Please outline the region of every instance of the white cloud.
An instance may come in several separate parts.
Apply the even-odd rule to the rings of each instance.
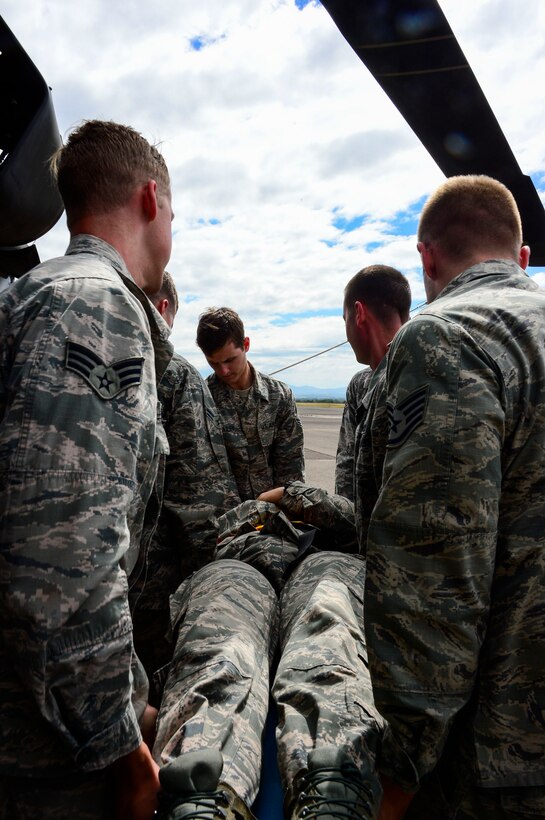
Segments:
[[[83,118],[101,117],[129,123],[160,144],[171,171],[176,218],[173,254],[169,267],[178,282],[183,304],[173,337],[177,348],[201,368],[205,362],[193,341],[198,314],[210,305],[229,304],[242,314],[252,341],[254,361],[267,372],[344,340],[341,291],[348,280],[362,266],[378,261],[397,266],[409,276],[416,302],[424,301],[414,234],[417,205],[443,177],[404,120],[340,34],[324,8],[311,2],[301,11],[289,0],[158,0],[153,4],[91,0],[79,5],[59,0],[34,0],[30,9],[18,0],[4,0],[2,14],[51,87],[62,134]],[[545,75],[545,12],[542,0],[526,0],[523,15],[516,0],[443,0],[442,5],[525,173],[540,175],[545,188],[545,144],[542,138],[543,108],[534,78]],[[359,368],[347,345],[282,374],[289,383],[340,386]],[[38,244],[42,258],[63,253],[69,237],[62,222]],[[344,233],[333,224],[338,218],[363,217],[361,226]],[[283,326],[272,323],[284,315],[310,312],[314,315]],[[198,51],[190,45],[196,37],[203,43]]]

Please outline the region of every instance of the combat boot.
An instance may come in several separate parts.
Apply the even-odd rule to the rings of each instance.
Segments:
[[[210,749],[204,749],[199,751],[191,752],[182,755],[160,769],[159,776],[163,791],[159,793],[159,808],[156,814],[157,820],[255,820],[253,815],[244,803],[229,786],[220,782],[223,765],[223,758],[221,752]]]
[[[373,820],[378,816],[381,794],[381,788],[377,773],[370,773],[368,778],[364,778],[353,762],[340,750],[332,746],[326,746],[311,751],[308,758],[308,769],[301,772],[296,777],[293,788],[294,797],[291,816],[291,820]]]

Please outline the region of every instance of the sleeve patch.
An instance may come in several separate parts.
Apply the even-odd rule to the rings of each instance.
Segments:
[[[388,401],[387,406],[389,425],[388,447],[397,447],[404,443],[412,433],[423,421],[426,414],[429,385],[426,385],[414,391],[395,407]]]
[[[129,358],[110,364],[105,364],[93,350],[67,340],[65,364],[66,369],[72,370],[82,376],[92,388],[101,398],[106,400],[111,399],[123,391],[134,385],[140,385],[142,377],[143,358]]]

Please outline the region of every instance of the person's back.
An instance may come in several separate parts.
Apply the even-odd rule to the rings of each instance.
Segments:
[[[358,362],[369,366],[354,375],[348,385],[339,436],[336,458],[335,479],[336,493],[355,501],[354,483],[355,473],[357,431],[363,422],[367,411],[366,394],[395,334],[408,319],[411,301],[411,293],[408,281],[400,271],[387,265],[375,264],[362,269],[350,279],[345,288],[343,311],[347,337]]]
[[[210,391],[221,414],[227,450],[241,500],[256,498],[261,492],[294,480],[303,480],[304,472],[303,431],[292,392],[288,386],[255,370],[246,357],[249,341],[239,316],[229,308],[211,309],[200,316],[197,332],[197,342],[214,371],[207,379]]]
[[[383,743],[382,771],[407,792],[422,784],[406,817],[420,817],[434,783],[445,789],[445,798],[430,816],[513,817],[545,816],[545,751],[542,728],[534,719],[536,705],[545,703],[544,660],[535,650],[544,638],[543,620],[535,616],[545,608],[542,521],[545,510],[545,476],[541,455],[545,437],[545,358],[542,341],[545,322],[545,293],[524,274],[529,249],[521,246],[520,218],[511,194],[493,179],[469,176],[449,179],[427,202],[420,221],[418,246],[423,262],[426,291],[431,304],[398,333],[390,348],[382,404],[389,416],[382,483],[367,537],[366,629],[373,689],[378,707],[390,727]],[[400,660],[394,673],[390,656],[393,648]],[[388,790],[384,801],[388,804],[396,792]]]
[[[135,130],[113,123],[88,122],[73,133],[58,157],[58,178],[72,238],[66,256],[40,265],[0,295],[0,484],[0,523],[2,632],[1,653],[0,805],[13,816],[109,818],[116,777],[126,781],[130,806],[137,785],[131,777],[138,768],[140,783],[151,786],[145,804],[152,810],[156,777],[151,757],[142,741],[133,699],[139,684],[132,645],[126,574],[136,560],[131,540],[139,536],[142,512],[153,483],[164,437],[156,416],[156,378],[160,378],[172,354],[166,326],[159,320],[139,286],[160,281],[171,247],[170,183],[163,158]],[[130,234],[130,248],[122,239]]]
[[[492,576],[490,609],[486,627],[486,646],[479,667],[473,730],[478,753],[477,765],[484,785],[499,786],[505,777],[523,785],[545,774],[545,752],[542,729],[528,720],[528,703],[545,702],[545,658],[534,649],[544,638],[543,622],[534,615],[545,606],[545,594],[542,587],[544,534],[541,523],[545,517],[545,472],[542,454],[545,450],[545,352],[543,341],[545,322],[545,291],[525,275],[515,263],[497,262],[474,266],[457,278],[455,290],[446,289],[416,318],[415,333],[429,334],[428,327],[447,325],[449,334],[464,334],[463,358],[460,363],[461,378],[471,382],[465,388],[471,392],[465,436],[459,436],[455,450],[460,456],[448,490],[454,502],[442,526],[460,526],[449,522],[476,521],[477,531],[466,543],[472,555],[467,567],[476,579]],[[474,444],[475,425],[479,428],[480,456],[466,463],[463,456]],[[480,488],[477,494],[461,501],[471,485]],[[524,735],[523,745],[518,749],[512,738]],[[483,482],[481,471],[497,481]]]

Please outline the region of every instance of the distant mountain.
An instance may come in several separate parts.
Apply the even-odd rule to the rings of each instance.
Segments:
[[[293,392],[296,401],[323,401],[344,402],[346,397],[346,387],[341,387],[323,388],[305,385],[301,386],[293,385],[282,379],[281,380],[290,387]],[[203,372],[199,371],[205,380],[210,373],[210,369]]]
[[[289,385],[291,388],[297,401],[327,401],[344,402],[346,394],[346,387],[318,388],[320,387]]]

